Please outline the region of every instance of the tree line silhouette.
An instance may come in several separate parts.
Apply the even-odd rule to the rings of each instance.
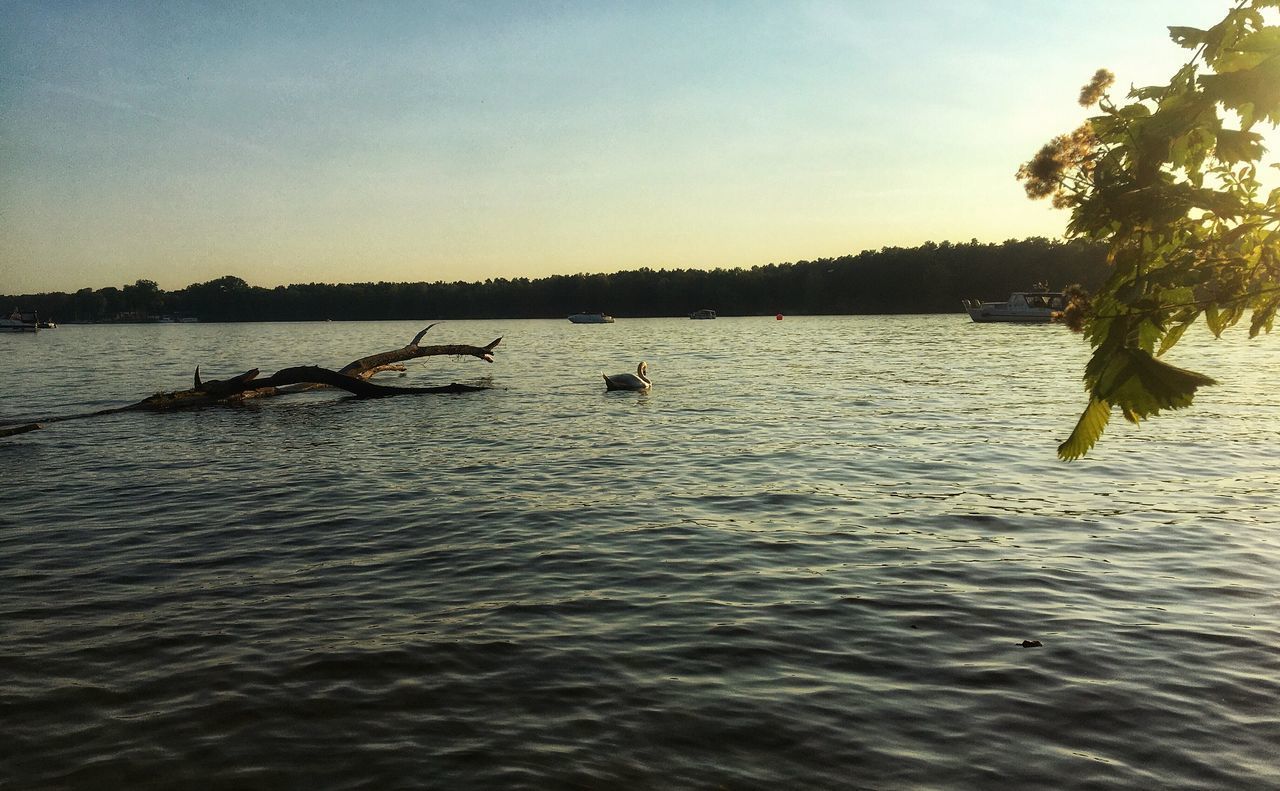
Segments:
[[[1041,282],[1057,288],[1073,283],[1093,289],[1106,278],[1105,246],[1085,240],[1061,241],[1037,237],[996,243],[928,243],[912,248],[890,247],[832,258],[729,269],[640,269],[613,273],[558,275],[541,278],[498,278],[477,282],[390,282],[335,284],[308,283],[268,288],[252,286],[233,274],[166,293],[149,279],[118,288],[1,296],[0,304],[37,310],[42,317],[68,322],[150,321],[165,317],[193,317],[203,321],[274,321],[420,319],[556,318],[579,311],[603,311],[619,317],[681,316],[700,308],[713,308],[721,315],[946,313],[959,311],[961,298],[1000,299]]]

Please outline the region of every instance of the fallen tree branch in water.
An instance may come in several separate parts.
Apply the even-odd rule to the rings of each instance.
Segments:
[[[488,387],[452,383],[440,386],[412,387],[380,385],[368,380],[382,371],[404,371],[403,361],[432,356],[471,356],[492,363],[494,348],[502,341],[501,336],[484,346],[455,344],[420,346],[419,341],[436,324],[432,324],[421,331],[404,347],[359,358],[337,371],[317,366],[298,366],[282,369],[268,377],[258,378],[259,370],[255,368],[229,379],[203,381],[197,365],[192,389],[155,394],[133,404],[87,413],[50,417],[0,427],[0,438],[42,429],[45,424],[133,411],[168,411],[237,403],[247,399],[276,396],[319,387],[330,387],[344,390],[359,398],[379,398],[403,395],[452,394],[480,391]]]
[[[4,427],[0,428],[0,437],[5,437],[25,433],[43,428],[42,423],[31,423]]]

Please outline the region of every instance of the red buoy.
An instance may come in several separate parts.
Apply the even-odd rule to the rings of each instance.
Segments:
[[[783,316],[781,313],[777,313],[775,318],[778,322],[779,321],[783,320]]]

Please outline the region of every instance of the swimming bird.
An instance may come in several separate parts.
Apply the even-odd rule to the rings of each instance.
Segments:
[[[626,373],[612,375],[602,374],[605,381],[607,390],[626,390],[641,391],[649,389],[652,381],[647,377],[647,364],[643,361],[638,364],[636,374]]]

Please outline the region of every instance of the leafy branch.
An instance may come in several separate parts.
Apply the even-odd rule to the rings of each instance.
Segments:
[[[1194,53],[1166,85],[1131,88],[1122,104],[1108,94],[1115,77],[1102,68],[1082,90],[1079,103],[1101,111],[1076,130],[1053,139],[1016,173],[1031,199],[1051,198],[1054,206],[1071,210],[1066,234],[1106,242],[1111,274],[1096,294],[1073,291],[1063,317],[1095,350],[1083,373],[1089,402],[1069,437],[1057,449],[1061,459],[1085,456],[1102,434],[1115,407],[1133,424],[1166,410],[1190,406],[1199,387],[1215,383],[1209,376],[1177,367],[1161,359],[1201,317],[1215,337],[1251,313],[1249,337],[1271,331],[1280,301],[1280,188],[1263,197],[1257,168],[1265,150],[1256,124],[1280,124],[1280,28],[1266,19],[1280,6],[1280,0],[1240,0],[1212,28],[1169,27],[1172,40]]]

